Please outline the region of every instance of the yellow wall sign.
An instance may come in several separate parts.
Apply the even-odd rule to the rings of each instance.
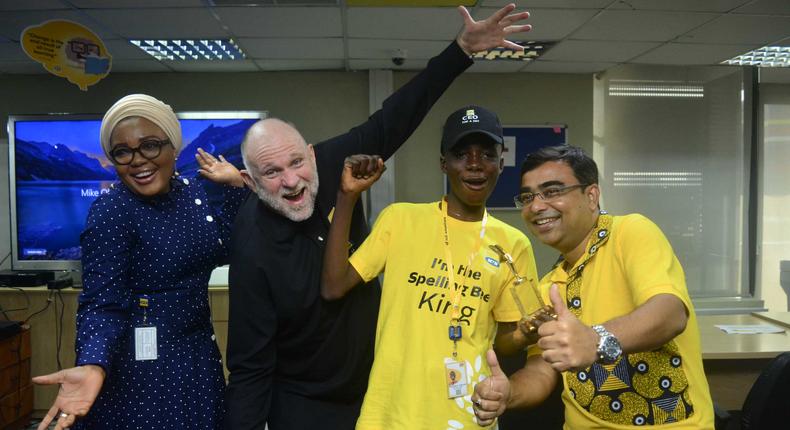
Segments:
[[[76,84],[81,90],[86,91],[88,86],[95,84],[106,76],[110,70],[112,58],[102,40],[89,29],[75,22],[64,20],[50,20],[36,26],[30,26],[23,31],[21,37],[22,48],[29,57],[43,65],[46,70],[55,75],[66,78],[70,82]]]

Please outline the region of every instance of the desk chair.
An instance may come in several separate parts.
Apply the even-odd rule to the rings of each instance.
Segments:
[[[784,352],[773,359],[761,373],[750,390],[745,400],[741,411],[723,411],[716,408],[716,430],[753,430],[786,428],[790,422],[790,352]]]

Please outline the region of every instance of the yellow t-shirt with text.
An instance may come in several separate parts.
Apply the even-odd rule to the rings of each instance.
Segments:
[[[371,234],[349,260],[364,280],[368,281],[384,271],[381,305],[378,319],[374,361],[357,429],[477,429],[469,395],[453,399],[448,398],[445,363],[452,360],[453,343],[448,336],[452,308],[450,283],[447,270],[450,266],[445,250],[443,214],[438,202],[426,204],[397,203],[388,207],[380,214]],[[531,244],[523,233],[489,215],[480,248],[473,249],[481,231],[481,222],[463,222],[447,216],[450,249],[455,283],[461,286],[461,316],[462,338],[458,343],[458,361],[466,361],[468,391],[471,395],[475,383],[490,374],[484,355],[493,343],[497,322],[516,322],[522,317],[510,291],[513,278],[508,268],[488,246],[496,243],[513,257],[517,269],[522,276],[537,278]],[[519,287],[518,294],[528,311],[537,309],[537,299],[525,282]],[[467,258],[477,250],[470,266]]]

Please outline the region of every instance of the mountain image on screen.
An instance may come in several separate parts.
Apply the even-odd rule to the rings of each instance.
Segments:
[[[16,249],[19,260],[79,260],[81,256],[80,238],[90,206],[102,194],[109,192],[111,185],[119,181],[112,165],[104,156],[100,148],[97,133],[100,121],[73,121],[73,127],[69,129],[63,126],[64,121],[39,121],[20,126],[18,122],[14,148],[15,176]],[[176,168],[180,175],[190,178],[198,175],[195,156],[199,147],[216,156],[222,154],[228,161],[242,169],[240,145],[247,130],[257,119],[197,119],[180,119],[186,144],[178,156]],[[222,199],[221,187],[212,185],[207,188],[210,199]],[[63,130],[67,130],[74,143],[63,144]],[[76,136],[91,136],[86,140],[72,139]],[[29,133],[38,136],[34,138],[25,137]]]
[[[100,161],[79,151],[73,151],[64,144],[28,141],[16,139],[16,177],[18,181],[41,180],[114,180],[116,176],[112,168],[104,168]]]
[[[200,133],[191,143],[184,147],[177,160],[177,169],[182,175],[189,176],[193,176],[197,174],[198,167],[195,157],[198,147],[216,156],[223,155],[227,161],[233,164],[238,168],[243,168],[243,164],[240,151],[240,145],[249,127],[257,121],[257,119],[249,119],[247,120],[242,120],[237,123],[223,127],[211,125]]]

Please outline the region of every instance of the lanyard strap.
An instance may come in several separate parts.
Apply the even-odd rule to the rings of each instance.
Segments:
[[[471,272],[471,265],[475,258],[481,246],[485,233],[488,217],[487,210],[484,209],[480,232],[476,239],[472,249],[467,258],[467,266],[463,269],[462,284],[456,286],[455,279],[455,266],[453,265],[452,254],[450,250],[450,243],[448,223],[448,205],[446,196],[441,202],[444,239],[444,249],[445,257],[448,267],[449,288],[451,289],[451,320],[449,330],[449,337],[453,342],[453,357],[457,357],[457,342],[462,336],[459,322],[461,314],[460,311],[460,304],[463,290],[462,287]]]

